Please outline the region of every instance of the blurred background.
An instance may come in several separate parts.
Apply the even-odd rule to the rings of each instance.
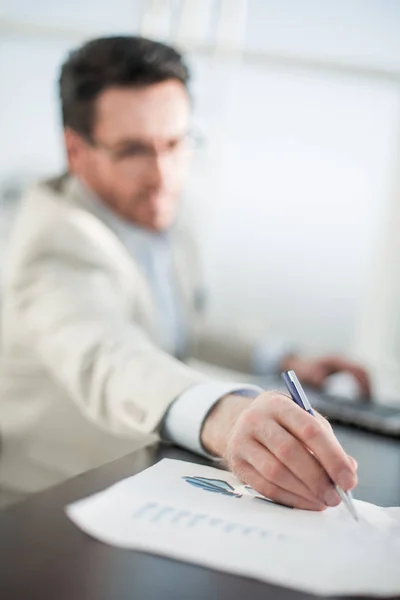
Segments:
[[[251,328],[288,338],[309,352],[340,351],[358,356],[372,367],[382,394],[400,375],[400,0],[137,0],[1,0],[0,15],[0,271],[7,268],[7,237],[21,191],[30,181],[62,171],[65,166],[57,94],[58,70],[68,51],[89,38],[110,34],[140,34],[171,43],[186,51],[193,71],[194,122],[206,141],[196,159],[186,195],[187,207],[193,212],[203,253],[205,276],[210,292],[208,300],[211,319],[226,325],[241,323]]]

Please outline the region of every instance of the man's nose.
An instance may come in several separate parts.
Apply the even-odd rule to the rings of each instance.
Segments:
[[[167,153],[161,153],[159,152],[151,157],[148,170],[149,178],[154,186],[162,187],[163,184],[168,181],[171,176],[171,173],[173,169],[171,161]]]

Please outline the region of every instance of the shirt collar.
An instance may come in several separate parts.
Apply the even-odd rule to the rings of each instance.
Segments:
[[[133,223],[121,217],[110,207],[96,195],[94,191],[82,180],[75,178],[78,191],[84,207],[96,216],[103,222],[108,225],[121,240],[136,238],[138,242],[162,245],[169,243],[173,227],[169,230],[165,232],[153,232],[141,227],[137,226]]]

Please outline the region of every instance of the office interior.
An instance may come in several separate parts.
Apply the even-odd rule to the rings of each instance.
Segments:
[[[192,72],[193,130],[200,141],[183,196],[183,208],[194,226],[202,261],[209,321],[219,328],[232,332],[247,331],[267,338],[286,340],[310,357],[330,353],[347,356],[366,367],[371,376],[373,403],[400,408],[400,0],[113,0],[1,0],[0,11],[0,309],[2,302],[2,286],[7,277],[8,245],[21,198],[32,183],[64,172],[66,163],[57,90],[59,67],[71,50],[87,40],[105,35],[140,35],[176,46],[185,53]],[[385,506],[399,505],[399,436],[371,438],[364,432],[338,425],[338,439],[354,451],[360,467],[360,498]],[[165,447],[136,455],[129,467],[129,457],[94,474],[43,498],[43,508],[56,523],[54,505],[83,497],[156,462],[159,457],[191,459]],[[96,580],[109,575],[121,598],[127,597],[136,584],[142,598],[171,596],[157,595],[135,561],[133,588],[122,564],[104,552],[104,568],[85,571],[87,594],[61,597],[109,598]],[[62,549],[65,522],[43,543],[40,530],[45,520],[40,497],[24,511],[25,498],[11,500],[0,486],[0,533],[13,522],[12,503],[20,500],[22,521],[37,539],[38,565],[47,564],[47,553],[53,542]],[[59,597],[54,589],[78,571],[62,571],[61,563],[70,561],[79,543],[67,536],[65,556],[54,554],[55,574],[49,585],[41,565],[24,576],[7,580],[5,590],[22,589],[13,598],[27,598],[30,590],[47,589],[42,598]],[[216,579],[198,579],[194,571],[193,598],[251,592],[249,587]],[[350,376],[332,376],[325,390],[349,403],[355,402],[356,389]],[[217,379],[235,379],[254,384],[254,376],[195,361],[192,366]],[[93,546],[78,556],[96,565],[103,549],[94,557]],[[20,553],[18,535],[12,552]],[[273,587],[265,597],[278,598]],[[32,555],[36,541],[25,546]],[[252,588],[255,598],[265,588]],[[160,570],[160,582],[170,577]],[[0,461],[2,417],[0,413]]]
[[[136,0],[51,2],[47,0],[4,0],[0,9],[0,271],[7,272],[7,242],[22,193],[33,181],[62,172],[65,167],[56,85],[59,66],[71,49],[91,37],[119,34],[138,34],[175,45],[186,53],[194,75],[191,87],[194,100],[193,128],[201,137],[183,202],[194,223],[201,246],[210,320],[231,330],[238,326],[270,336],[283,336],[312,355],[327,352],[344,353],[365,364],[372,374],[375,401],[400,406],[400,273],[398,268],[400,207],[400,4],[395,0],[320,1],[316,0]],[[337,380],[333,389],[346,392],[349,382]],[[210,364],[202,368],[218,377],[225,375]]]

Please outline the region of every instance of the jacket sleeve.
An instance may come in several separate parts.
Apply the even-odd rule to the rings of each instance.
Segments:
[[[205,377],[158,349],[132,317],[132,310],[120,293],[113,269],[108,268],[98,257],[103,253],[93,248],[74,230],[59,232],[55,226],[52,233],[47,232],[45,242],[35,243],[25,257],[18,281],[12,282],[14,295],[30,345],[39,357],[44,369],[63,387],[82,412],[99,426],[118,435],[134,437],[139,432],[147,433],[156,431],[170,404],[188,388],[204,381]]]

